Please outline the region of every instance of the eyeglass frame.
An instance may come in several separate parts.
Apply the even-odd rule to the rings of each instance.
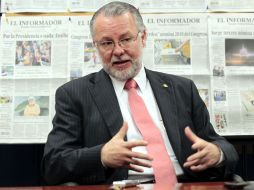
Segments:
[[[127,46],[131,44],[131,43],[136,41],[138,37],[141,32],[139,30],[137,34],[134,38],[134,36],[132,37],[127,37],[120,40],[116,42],[112,41],[114,40],[109,40],[95,41],[93,42],[96,48],[97,47],[99,50],[101,47],[101,51],[102,50],[106,52],[109,51],[113,51],[116,45],[116,43],[123,49],[127,49],[130,47],[124,47],[127,45],[123,45],[123,42],[126,41],[127,43],[128,44]],[[112,47],[108,49],[106,48],[102,48],[102,45],[104,43],[111,43],[110,46],[112,45]],[[126,39],[127,40],[129,41],[127,42]]]

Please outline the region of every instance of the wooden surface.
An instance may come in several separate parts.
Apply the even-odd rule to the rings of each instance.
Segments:
[[[174,188],[162,186],[158,186],[153,184],[147,184],[139,185],[135,187],[123,188],[126,190],[228,190],[228,188],[224,187],[224,183],[222,182],[213,182],[209,183],[207,182],[205,183],[187,183],[177,184]],[[107,190],[112,189],[119,190],[119,188],[112,188],[111,186],[105,185],[91,185],[87,186],[52,186],[32,187],[0,187],[0,190]],[[250,181],[249,185],[246,186],[242,189],[247,190],[253,190],[254,188],[254,183]]]

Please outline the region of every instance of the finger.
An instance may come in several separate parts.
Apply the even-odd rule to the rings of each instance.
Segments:
[[[135,165],[131,164],[130,164],[126,167],[130,170],[132,170],[140,173],[144,172],[144,169]]]
[[[184,167],[189,167],[187,168],[194,166],[200,165],[204,165],[208,166],[209,163],[206,158],[201,158],[203,159],[190,160],[192,161],[187,161],[184,163]]]
[[[136,159],[141,159],[151,161],[153,160],[153,158],[147,154],[137,152],[131,151],[128,156],[128,157]]]
[[[197,160],[198,159],[202,159],[206,156],[206,152],[204,151],[199,151],[193,154],[187,158],[187,161]]]
[[[184,131],[185,131],[185,134],[186,136],[190,141],[194,143],[199,142],[197,141],[201,139],[193,133],[189,126],[187,126]]]
[[[142,160],[130,158],[125,158],[123,162],[124,164],[122,165],[126,165],[124,166],[129,165],[131,165],[129,164],[133,165],[145,167],[150,168],[152,167],[152,164],[149,162]]]
[[[125,135],[126,136],[128,129],[128,125],[125,121],[123,124],[123,125],[115,136],[117,138],[124,139]]]
[[[199,151],[204,149],[207,145],[207,144],[204,140],[200,139],[200,140],[192,145],[192,149],[195,150],[199,150]]]
[[[202,171],[208,168],[206,167],[208,166],[201,164],[200,164],[196,166],[192,166],[189,168],[193,171],[197,172]]]
[[[184,163],[184,167],[188,167],[189,168],[193,166],[195,166],[202,165],[203,167],[204,169],[204,167],[207,168],[213,164],[209,159],[209,158],[205,156],[203,157],[198,159],[194,159],[189,161],[187,161]]]
[[[129,141],[125,143],[125,147],[129,149],[139,146],[147,146],[148,142],[143,140],[135,140],[133,141]]]
[[[144,167],[151,168],[152,166],[152,164],[150,162],[144,161],[137,159],[131,159],[131,160],[130,164],[135,165],[141,166]]]
[[[199,164],[199,160],[198,159],[196,160],[186,161],[183,166],[186,168],[190,168],[191,166],[198,165]]]

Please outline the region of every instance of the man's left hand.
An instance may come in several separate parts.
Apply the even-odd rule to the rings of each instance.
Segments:
[[[187,168],[189,168],[193,171],[202,171],[208,168],[214,167],[219,162],[220,156],[220,148],[216,145],[212,143],[206,141],[200,138],[192,132],[192,130],[188,127],[186,127],[185,130],[185,134],[189,140],[193,143],[192,145],[192,149],[197,150],[197,152],[188,157],[186,161],[183,166]]]

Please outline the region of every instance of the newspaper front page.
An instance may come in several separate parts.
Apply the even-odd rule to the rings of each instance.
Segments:
[[[254,13],[247,13],[231,14],[211,14],[209,18],[209,38],[210,64],[213,78],[212,79],[212,104],[213,108],[212,111],[214,126],[218,133],[225,135],[248,135],[253,134],[254,130],[253,125],[254,95],[253,97],[254,83],[254,33],[252,32],[254,28]]]
[[[254,74],[254,14],[252,13],[247,14],[241,13],[243,14],[210,14],[209,19],[209,40],[210,60],[210,64],[213,76],[234,75],[245,75]]]
[[[1,43],[0,56],[1,61],[0,66],[5,68],[7,72],[2,78],[12,78],[16,79],[35,78],[67,78],[68,50],[68,33],[69,17],[65,16],[21,16],[9,17],[3,16],[2,18]]]
[[[68,31],[69,17],[43,17],[39,16],[29,17],[8,17],[2,16],[2,27],[0,39],[0,68],[1,72],[0,81],[0,113],[1,117],[0,124],[0,143],[41,143],[45,142],[47,136],[52,126],[52,120],[54,113],[54,97],[56,88],[67,81],[68,51]]]
[[[173,74],[184,75],[199,75],[197,74],[205,75],[209,75],[208,51],[207,20],[207,16],[199,14],[144,14],[143,16],[145,24],[147,28],[147,37],[146,47],[143,58],[144,62],[146,66],[155,70],[161,71]]]

